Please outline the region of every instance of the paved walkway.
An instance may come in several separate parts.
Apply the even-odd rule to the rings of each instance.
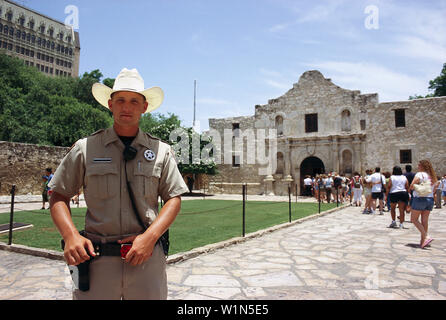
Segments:
[[[404,230],[387,228],[390,222],[389,213],[382,215],[362,215],[355,206],[344,209],[233,245],[183,261],[168,265],[169,299],[207,300],[212,299],[336,299],[376,299],[380,300],[439,299],[446,300],[446,208],[434,209],[430,218],[430,235],[435,239],[429,248],[419,249],[419,234],[415,227],[408,222]],[[0,250],[0,299],[71,299],[71,282],[67,267],[64,262]]]

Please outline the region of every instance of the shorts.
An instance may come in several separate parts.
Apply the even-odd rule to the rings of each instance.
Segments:
[[[433,198],[429,197],[414,197],[411,205],[413,210],[422,211],[432,211],[434,205],[434,201]]]
[[[383,193],[381,192],[372,192],[372,199],[376,199],[383,200]]]
[[[48,202],[48,193],[46,190],[42,192],[42,201],[44,202]]]
[[[445,197],[446,197],[446,191],[442,191],[442,196]]]
[[[367,198],[371,193],[371,189],[369,188],[364,188],[364,196]]]
[[[407,192],[405,191],[400,191],[402,192],[389,193],[390,204],[391,203],[403,202],[406,204],[408,204],[409,200],[409,196]]]

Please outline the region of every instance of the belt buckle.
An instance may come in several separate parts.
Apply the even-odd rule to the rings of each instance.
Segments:
[[[125,259],[128,252],[131,249],[132,245],[133,244],[121,244],[120,255],[121,253],[121,258],[124,259]]]

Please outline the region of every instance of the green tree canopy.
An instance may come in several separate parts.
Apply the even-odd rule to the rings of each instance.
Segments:
[[[444,63],[443,66],[442,70],[439,76],[434,79],[429,81],[429,85],[428,89],[432,91],[433,89],[433,93],[430,93],[425,96],[424,96],[417,94],[414,95],[409,97],[409,100],[424,98],[429,98],[433,97],[446,96],[446,63]]]
[[[429,89],[434,90],[434,96],[446,96],[446,63],[444,63],[443,66],[441,73],[439,76],[429,82]]]
[[[71,146],[75,141],[100,129],[109,127],[112,123],[111,113],[97,103],[91,95],[91,84],[99,81],[102,75],[97,69],[78,78],[48,77],[32,67],[25,66],[22,60],[0,53],[0,72],[2,76],[0,80],[0,140],[18,142],[62,146]]]

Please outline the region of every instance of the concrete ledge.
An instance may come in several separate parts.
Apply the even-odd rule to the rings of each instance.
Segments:
[[[173,254],[167,258],[167,264],[172,264],[196,257],[202,254],[208,253],[216,250],[247,241],[247,240],[259,237],[272,232],[311,220],[330,214],[350,206],[350,204],[346,204],[329,210],[299,219],[294,221],[281,224],[272,227],[247,234],[243,237],[237,237],[226,240],[190,250],[190,251]],[[17,244],[7,245],[6,243],[0,242],[0,250],[32,255],[50,259],[64,261],[64,257],[62,252],[51,250],[29,247]]]
[[[64,257],[62,252],[51,250],[31,247],[23,246],[25,245],[13,244],[9,245],[5,243],[1,242],[0,243],[0,250],[2,250],[19,253],[32,255],[55,260],[60,260],[64,261]]]

